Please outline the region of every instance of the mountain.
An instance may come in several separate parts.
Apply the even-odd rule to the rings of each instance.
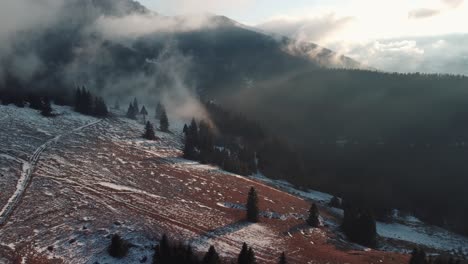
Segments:
[[[110,88],[105,86],[121,82],[121,79],[132,80],[139,74],[151,79],[161,71],[156,64],[149,65],[148,61],[159,57],[170,48],[185,57],[189,57],[196,69],[191,69],[189,75],[196,89],[208,91],[226,86],[223,84],[242,85],[246,79],[264,79],[272,75],[285,74],[323,66],[335,68],[339,67],[354,68],[359,67],[359,63],[310,43],[297,43],[293,40],[285,38],[281,39],[252,30],[223,16],[177,17],[166,17],[148,10],[137,2],[129,0],[112,1],[108,0],[75,0],[66,2],[57,13],[57,18],[47,26],[33,27],[26,31],[17,33],[12,41],[13,50],[2,59],[2,68],[6,70],[4,88],[15,87],[16,90],[26,89],[51,89],[50,83],[54,83],[54,89],[60,93],[64,93],[76,84],[85,84],[104,93],[122,96],[132,88],[123,86],[121,91],[114,87]],[[34,63],[26,69],[17,66],[19,62],[28,61],[33,59]]]
[[[357,203],[376,211],[380,220],[388,218],[395,208],[436,225],[467,234],[468,200],[463,189],[468,183],[465,176],[468,172],[466,143],[468,111],[467,96],[468,78],[463,76],[414,74],[396,74],[354,69],[361,68],[359,63],[311,43],[301,43],[291,39],[268,35],[221,16],[198,16],[168,17],[150,11],[136,2],[128,0],[72,0],[60,7],[56,17],[46,24],[33,25],[12,35],[8,42],[10,52],[1,55],[0,101],[7,104],[30,93],[45,94],[60,104],[72,104],[74,87],[84,86],[110,101],[127,102],[138,96],[147,105],[154,105],[161,100],[167,103],[169,113],[186,119],[207,117],[199,100],[211,100],[262,125],[276,137],[287,142],[294,151],[276,154],[297,157],[304,175],[289,175],[290,168],[282,168],[279,178],[289,180],[299,187],[319,189]],[[155,161],[163,154],[165,147],[180,155],[180,148],[166,145],[149,146],[137,140],[132,141],[141,131],[124,132],[119,125],[131,130],[131,125],[117,120],[100,131],[108,130],[114,133],[111,138],[101,138],[99,132],[94,131],[91,138],[103,139],[103,144],[125,156],[127,150],[144,145],[136,164],[149,162],[143,155],[150,153]],[[129,178],[125,185],[118,186],[118,177],[111,182],[95,176],[83,182],[70,182],[97,196],[103,190],[92,186],[96,178],[112,191],[105,196],[108,201],[104,206],[111,211],[115,202],[121,206],[123,198],[114,199],[112,192],[131,192],[157,199],[152,192],[157,183],[146,189],[144,178],[135,186]],[[38,126],[53,126],[30,133],[20,123],[17,130],[33,140],[38,132],[49,147],[54,141],[48,137],[59,135],[73,123],[79,129],[82,122],[66,121],[57,128],[48,121]],[[160,161],[165,167],[163,174],[173,177],[182,177],[193,173],[190,166],[172,170],[180,160]],[[68,155],[61,148],[51,164],[71,165],[59,157]],[[135,210],[139,213],[153,215],[142,207],[136,208],[127,203],[122,210]],[[35,150],[43,145],[36,143],[25,147],[34,158]],[[20,151],[9,161],[18,162],[27,158]],[[125,151],[111,141],[126,139]],[[87,160],[71,169],[79,175],[88,173],[74,169],[92,161]],[[162,205],[177,207],[181,205],[161,203],[150,210],[155,211]],[[216,225],[201,229],[210,236]],[[82,120],[64,110],[63,115]],[[96,143],[86,137],[85,146]],[[18,132],[8,130],[7,139]],[[99,203],[99,198],[92,198],[89,204]],[[97,146],[90,155],[100,155]],[[38,117],[22,113],[24,119]],[[129,169],[126,173],[132,175],[140,172]],[[175,136],[167,141],[180,143]],[[212,177],[203,170],[203,175],[194,177]],[[230,194],[238,204],[241,198]],[[14,149],[16,143],[4,148]],[[12,227],[10,237],[16,234]],[[70,155],[80,155],[78,150]],[[173,218],[172,212],[165,218]]]

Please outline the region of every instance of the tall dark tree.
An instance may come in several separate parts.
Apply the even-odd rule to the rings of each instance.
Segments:
[[[279,262],[277,263],[282,264],[287,264],[287,260],[286,257],[285,252],[282,252],[281,257],[280,255]]]
[[[162,102],[158,102],[156,109],[155,117],[156,119],[160,119],[162,111],[164,108],[164,106],[160,103]]]
[[[248,250],[249,250],[247,244],[244,242],[240,252],[238,256],[238,260],[237,263],[240,264],[248,264],[249,259]]]
[[[148,114],[147,110],[146,110],[145,106],[142,106],[142,108],[140,112],[140,113],[143,117],[144,122],[146,123],[146,117]]]
[[[164,132],[168,132],[169,130],[169,122],[166,111],[163,109],[160,116],[160,130]]]
[[[43,101],[42,99],[41,111],[41,115],[48,117],[52,116],[52,114],[53,108],[52,110],[50,99],[48,97],[44,97]]]
[[[30,94],[28,97],[29,107],[33,109],[40,110],[42,109],[43,104],[42,100],[40,96],[36,94]]]
[[[133,104],[134,110],[137,116],[139,113],[139,108],[140,110],[137,98],[135,97],[133,101]]]
[[[183,131],[184,135],[188,135],[187,134],[189,130],[187,125],[185,124],[184,123]]]
[[[202,261],[203,264],[220,264],[221,262],[219,255],[216,251],[214,247],[215,246],[210,246],[209,250],[208,251],[205,255]]]
[[[112,238],[111,244],[108,249],[108,253],[113,257],[117,258],[121,258],[125,257],[128,253],[129,247],[129,243],[123,239],[117,234],[114,234]]]
[[[246,215],[247,221],[254,223],[257,223],[259,220],[258,195],[254,187],[251,187],[251,188],[248,194],[247,204],[246,205],[247,211]]]
[[[130,103],[128,108],[126,116],[131,119],[136,119],[137,113],[135,110],[134,104],[132,103]]]
[[[319,219],[319,211],[317,206],[314,202],[311,206],[311,207],[309,210],[309,214],[307,220],[307,222],[310,226],[315,227],[319,227],[320,222]]]
[[[148,121],[147,120],[145,127],[145,131],[143,135],[144,138],[150,140],[156,140],[157,138],[155,134],[154,128],[152,124]]]
[[[376,222],[371,212],[367,209],[356,208],[348,204],[344,208],[344,216],[342,226],[343,231],[351,241],[358,243],[365,246],[372,247],[376,247],[377,239]]]
[[[255,254],[252,248],[253,247],[249,247],[248,254],[247,253],[248,258],[248,262],[246,263],[251,264],[255,264],[257,263],[256,260]]]
[[[425,251],[421,249],[415,248],[412,252],[409,264],[428,264]]]
[[[109,114],[107,106],[103,98],[101,97],[96,97],[94,101],[93,114],[94,115],[100,117],[104,117],[108,115]]]

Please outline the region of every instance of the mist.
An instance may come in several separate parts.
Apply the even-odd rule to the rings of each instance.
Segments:
[[[84,86],[107,100],[109,105],[119,100],[123,107],[135,97],[149,109],[155,108],[159,100],[165,104],[169,115],[187,120],[193,117],[200,118],[208,118],[196,94],[197,81],[195,75],[191,73],[193,69],[192,58],[181,53],[178,48],[178,44],[172,36],[174,34],[215,27],[210,15],[196,15],[181,17],[166,17],[150,11],[132,1],[123,0],[115,1],[102,0],[96,1],[31,0],[0,2],[0,83],[5,83],[5,78],[14,78],[22,84],[21,89],[32,92],[43,84],[48,89],[72,91],[77,86]],[[158,48],[150,52],[139,52],[133,47],[144,38],[155,38]],[[50,80],[43,81],[41,76],[52,76],[60,82],[49,89]]]

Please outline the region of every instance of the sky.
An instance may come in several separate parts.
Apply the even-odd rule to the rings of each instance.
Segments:
[[[390,71],[420,71],[468,74],[468,49],[466,45],[468,38],[468,0],[272,0],[140,0],[148,8],[165,15],[175,15],[205,13],[224,15],[244,24],[257,27],[265,31],[288,36],[300,40],[313,42],[354,58],[370,66]]]

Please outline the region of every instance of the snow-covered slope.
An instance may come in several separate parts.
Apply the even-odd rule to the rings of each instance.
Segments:
[[[49,261],[62,260],[66,263],[137,263],[145,259],[151,259],[154,245],[164,232],[173,239],[190,243],[201,252],[214,244],[223,257],[235,257],[244,241],[254,248],[260,263],[275,263],[282,250],[288,252],[290,263],[356,263],[406,263],[408,255],[373,250],[369,251],[345,241],[333,225],[316,229],[307,227],[303,222],[312,199],[325,204],[331,196],[318,192],[300,192],[283,182],[275,182],[264,179],[242,177],[222,171],[215,167],[181,159],[182,137],[177,133],[157,133],[158,141],[142,140],[143,125],[139,122],[117,117],[99,120],[74,113],[69,108],[54,106],[62,115],[51,119],[40,116],[36,111],[26,108],[22,109],[10,106],[0,106],[0,176],[1,191],[0,208],[4,207],[15,193],[23,173],[23,165],[29,163],[41,147],[40,154],[31,169],[31,178],[13,212],[0,227],[0,260],[9,263],[15,255],[26,262],[38,256]],[[257,188],[262,218],[259,224],[245,224],[243,206],[250,186]],[[118,233],[135,245],[126,258],[118,261],[109,257],[107,251],[111,235]],[[337,219],[326,207],[321,206],[324,223],[333,223]]]

